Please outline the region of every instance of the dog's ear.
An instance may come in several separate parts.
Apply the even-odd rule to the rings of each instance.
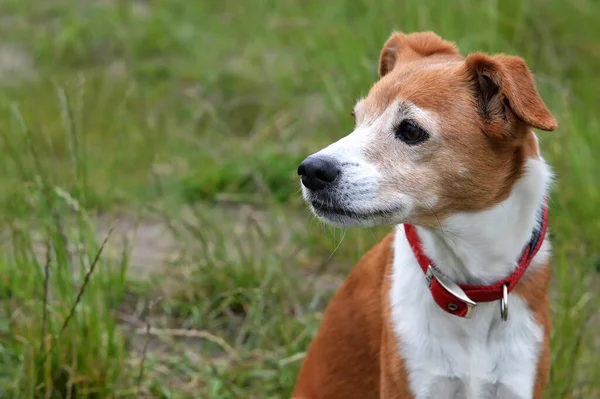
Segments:
[[[432,32],[419,32],[406,35],[400,32],[394,32],[386,42],[381,52],[379,66],[379,76],[382,77],[389,73],[399,62],[413,58],[430,56],[436,54],[441,54],[458,55],[459,53],[454,44],[443,40],[438,36]]]
[[[468,78],[472,84],[479,111],[486,122],[493,123],[504,122],[510,126],[511,119],[517,118],[532,127],[551,132],[557,128],[557,121],[544,104],[537,90],[533,77],[522,58],[504,55],[489,56],[481,53],[476,53],[467,57],[466,64]]]

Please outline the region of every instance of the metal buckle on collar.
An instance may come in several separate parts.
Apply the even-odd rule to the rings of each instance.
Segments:
[[[434,277],[442,287],[449,293],[457,299],[466,304],[467,308],[467,312],[465,318],[469,319],[473,317],[474,314],[477,307],[477,303],[471,300],[461,288],[455,283],[447,278],[430,265],[429,264],[425,278],[427,282],[428,287],[430,288]],[[455,310],[454,308],[449,310]]]

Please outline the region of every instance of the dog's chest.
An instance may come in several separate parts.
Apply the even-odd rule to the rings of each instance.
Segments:
[[[394,266],[390,296],[393,328],[404,363],[411,390],[415,398],[531,398],[537,371],[537,367],[544,331],[534,321],[531,313],[523,301],[516,296],[510,296],[510,316],[507,322],[501,322],[499,304],[495,302],[479,304],[476,316],[472,319],[464,319],[446,313],[435,304],[423,280],[424,276],[414,259],[405,238],[396,236]]]

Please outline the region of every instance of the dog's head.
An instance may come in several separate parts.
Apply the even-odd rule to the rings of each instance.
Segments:
[[[505,55],[490,56],[478,53],[463,58],[455,46],[430,32],[409,34],[393,33],[381,52],[379,68],[380,80],[374,84],[367,97],[358,101],[354,109],[355,128],[352,133],[309,157],[300,164],[298,172],[302,177],[303,195],[319,218],[331,224],[342,227],[384,225],[406,223],[433,225],[453,213],[483,210],[505,199],[523,171],[526,157],[537,157],[537,145],[531,128],[553,131],[557,126],[556,120],[543,103],[536,89],[533,77],[522,59]]]

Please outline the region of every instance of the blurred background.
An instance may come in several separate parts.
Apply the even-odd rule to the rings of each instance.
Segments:
[[[327,302],[361,255],[390,229],[334,231],[312,218],[301,200],[296,169],[302,159],[352,130],[351,108],[377,78],[378,53],[392,31],[431,30],[458,44],[463,53],[477,51],[513,53],[524,57],[535,74],[542,97],[559,120],[559,131],[539,134],[543,153],[558,174],[551,201],[550,226],[554,249],[551,290],[553,323],[552,377],[547,398],[600,398],[600,207],[600,115],[600,4],[594,0],[421,1],[213,0],[117,1],[5,0],[0,3],[0,367],[0,398],[287,398]]]

